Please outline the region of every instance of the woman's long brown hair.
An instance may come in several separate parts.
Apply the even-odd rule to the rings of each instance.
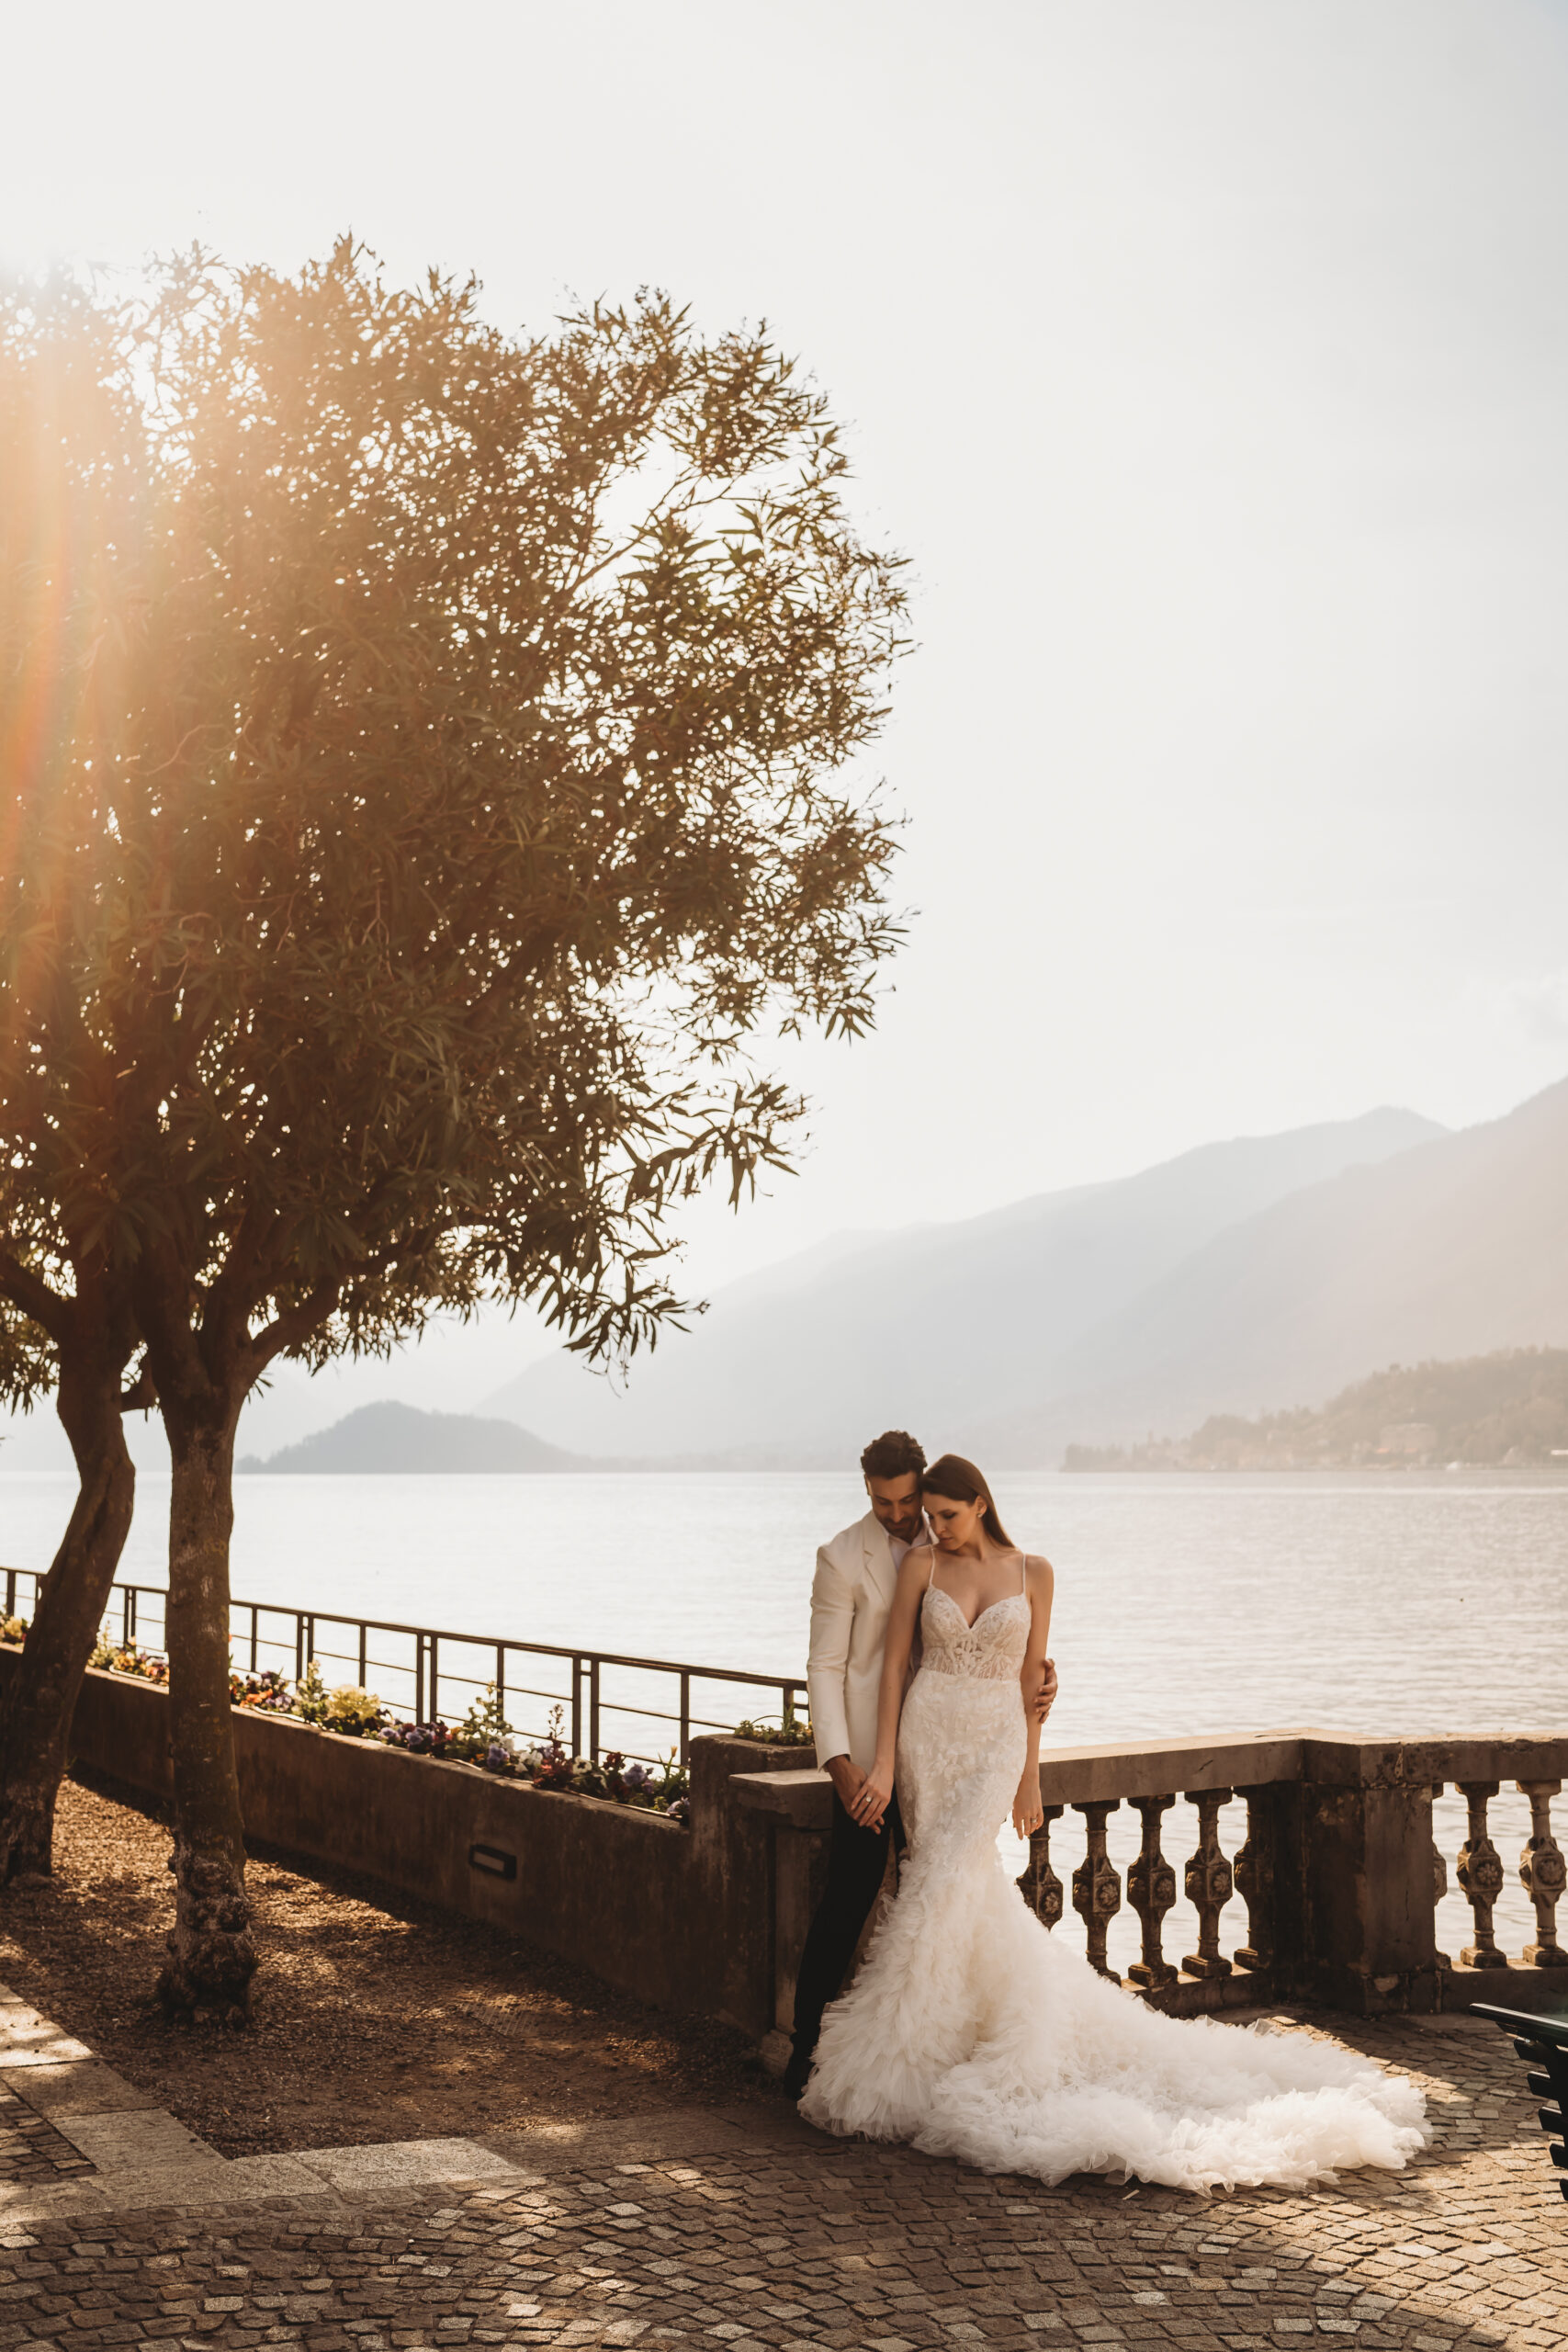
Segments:
[[[976,1464],[953,1453],[945,1453],[925,1469],[920,1480],[921,1495],[931,1494],[964,1503],[984,1502],[982,1524],[993,1542],[1008,1549],[1015,1548],[1001,1523],[988,1485]]]

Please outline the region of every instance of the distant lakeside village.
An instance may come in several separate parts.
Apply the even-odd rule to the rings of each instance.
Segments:
[[[1550,1465],[1568,1466],[1568,1351],[1526,1348],[1447,1363],[1393,1366],[1347,1388],[1319,1409],[1302,1408],[1251,1419],[1214,1414],[1186,1440],[1155,1439],[1131,1444],[1068,1445],[1061,1466],[1066,1471],[1284,1470]]]

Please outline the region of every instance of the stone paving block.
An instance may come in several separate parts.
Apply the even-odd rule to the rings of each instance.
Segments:
[[[471,2180],[514,2176],[521,2167],[477,2140],[448,2139],[301,2151],[296,2161],[333,2186],[372,2195],[382,2184]]]
[[[158,2208],[201,2210],[226,2200],[229,2166],[206,2149],[198,2161],[127,2169],[96,2177],[81,2185],[94,2192],[99,2211],[107,2213]]]
[[[103,2174],[146,2171],[165,2166],[185,2170],[203,2165],[223,2166],[225,2160],[166,2112],[157,2108],[129,2109],[116,2108],[105,2112],[74,2114],[55,2119],[57,2130]]]
[[[26,2065],[14,2069],[0,2057],[0,2079],[41,2115],[53,2120],[77,2113],[102,2113],[111,2109],[156,2109],[157,2099],[130,2084],[115,2070],[96,2057]]]
[[[238,2203],[246,2197],[299,2197],[329,2201],[341,2208],[342,2200],[327,2180],[298,2156],[273,2154],[227,2160],[224,2169],[223,2188],[230,2202]]]
[[[54,2024],[31,2008],[15,2006],[0,2007],[0,2065],[9,2070],[91,2059],[94,2054],[84,2043],[62,2033]]]

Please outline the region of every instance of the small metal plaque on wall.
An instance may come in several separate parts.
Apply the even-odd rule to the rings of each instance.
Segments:
[[[517,1874],[517,1861],[514,1854],[486,1844],[475,1843],[468,1849],[468,1864],[474,1870],[509,1881],[515,1881]]]

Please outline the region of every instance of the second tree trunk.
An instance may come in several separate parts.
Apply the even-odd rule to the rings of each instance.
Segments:
[[[231,1474],[237,1408],[218,1419],[188,1419],[164,1400],[172,1461],[168,1619],[171,1737],[175,1794],[175,1922],[157,1991],[168,2007],[237,2022],[248,2012],[250,1981],[256,1965],[230,1701],[230,1543],[232,1522]]]

